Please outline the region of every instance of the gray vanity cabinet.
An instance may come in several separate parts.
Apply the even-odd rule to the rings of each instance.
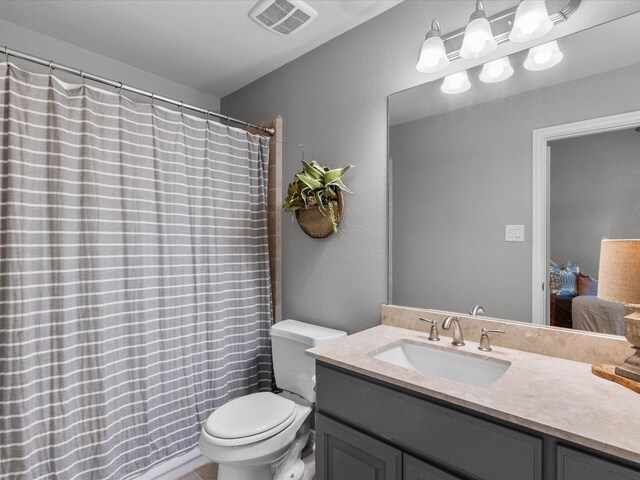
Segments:
[[[326,417],[332,417],[378,437],[408,453],[423,458],[444,471],[456,472],[461,479],[488,480],[542,480],[542,439],[472,416],[348,373],[319,364],[316,369],[317,383],[317,420],[316,427],[321,428]],[[318,457],[323,463],[327,461],[319,450]],[[359,480],[356,476],[340,480]],[[328,477],[319,476],[318,480],[329,480]]]
[[[557,480],[640,480],[640,472],[635,471],[607,460],[583,453],[567,447],[559,446],[557,450]]]
[[[403,480],[463,480],[459,477],[457,477],[442,471],[425,462],[418,459],[407,454],[403,454]]]
[[[318,461],[316,465],[318,479],[335,480],[402,480],[402,452],[397,449],[320,414],[316,418],[316,450]]]
[[[317,381],[316,417],[317,447],[317,480],[597,480],[640,480],[640,470],[624,461],[619,463],[607,456],[592,455],[572,448],[556,438],[519,427],[357,374],[319,362],[316,369]]]

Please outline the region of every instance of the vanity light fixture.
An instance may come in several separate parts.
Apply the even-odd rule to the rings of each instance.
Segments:
[[[544,0],[522,0],[519,5],[516,12],[513,26],[508,39],[513,42],[524,42],[542,37],[552,29],[553,23],[550,18]]]
[[[495,83],[503,81],[507,79],[513,75],[514,71],[507,56],[490,62],[483,65],[482,71],[479,76],[480,80],[485,83]]]
[[[558,64],[563,58],[563,54],[560,50],[556,40],[531,48],[524,63],[524,68],[531,71],[538,71],[550,68]]]
[[[466,27],[449,33],[442,33],[435,21],[423,44],[420,57],[427,46],[424,59],[420,58],[416,67],[418,71],[431,68],[426,64],[436,64],[436,57],[435,50],[430,49],[441,42],[438,40],[431,40],[430,37],[441,39],[443,44],[442,50],[438,47],[440,53],[443,49],[449,62],[461,57],[469,59],[479,58],[491,52],[500,44],[509,40],[522,42],[541,37],[549,31],[554,25],[568,20],[581,5],[582,0],[567,0],[562,8],[549,14],[544,0],[522,0],[518,5],[487,18],[481,1],[476,1],[476,11],[472,14]],[[440,70],[428,70],[428,74]]]
[[[459,53],[460,57],[467,59],[479,58],[487,55],[497,48],[497,43],[492,32],[491,26],[484,11],[484,7],[481,0],[476,0],[476,10],[471,16],[465,31],[462,45]]]
[[[471,85],[468,78],[467,71],[465,70],[445,77],[441,87],[441,91],[446,94],[459,94],[465,92],[470,89]]]
[[[441,30],[438,20],[433,20],[431,28],[427,34],[425,40],[422,45],[416,69],[420,72],[425,73],[435,73],[444,70],[449,66],[450,62],[447,56],[443,41],[441,37]]]

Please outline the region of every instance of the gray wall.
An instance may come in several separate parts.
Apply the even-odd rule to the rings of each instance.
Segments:
[[[356,193],[346,197],[346,215],[339,234],[324,240],[311,240],[286,217],[283,224],[283,316],[355,332],[380,323],[380,304],[387,302],[388,263],[387,194],[387,95],[429,80],[428,76],[417,74],[414,68],[419,48],[431,18],[439,18],[447,31],[463,27],[468,17],[468,2],[434,1],[428,2],[407,1],[395,7],[222,99],[222,112],[255,122],[281,113],[284,120],[284,149],[283,182],[285,187],[300,167],[300,151],[293,143],[303,143],[318,152],[319,160],[335,166],[351,163],[357,166],[347,174],[345,181]],[[558,28],[593,25],[638,10],[637,2],[611,2],[586,3],[567,24]],[[530,277],[530,264],[524,274]]]
[[[602,237],[613,238],[640,238],[640,142],[640,134],[631,129],[551,142],[550,241],[550,258],[560,264],[568,260],[578,264],[583,272],[597,278],[599,265],[600,242]]]
[[[531,250],[532,171],[532,130],[544,127],[640,109],[640,97],[635,93],[640,80],[640,64],[594,76],[402,124],[391,129],[390,149],[393,162],[394,208],[393,269],[393,303],[466,312],[476,303],[482,304],[489,316],[531,322],[532,255]],[[505,224],[525,224],[525,242],[504,242]]]
[[[114,80],[162,95],[217,112],[220,110],[220,100],[216,97],[200,92],[188,87],[163,78],[130,65],[125,64],[107,57],[8,22],[0,20],[0,45],[5,45],[10,48],[44,58]],[[47,68],[24,62],[12,58],[11,61],[28,70],[45,73],[49,72]],[[56,77],[78,83],[78,77],[67,76],[61,72],[55,72]],[[124,93],[131,99],[140,100],[134,94]],[[0,61],[5,62],[4,56]]]

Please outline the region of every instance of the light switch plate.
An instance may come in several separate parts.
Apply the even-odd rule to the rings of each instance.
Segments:
[[[505,241],[512,242],[524,242],[524,225],[506,225],[505,232]]]

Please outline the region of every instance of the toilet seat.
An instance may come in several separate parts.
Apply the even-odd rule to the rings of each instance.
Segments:
[[[215,445],[224,446],[241,446],[260,441],[276,435],[292,424],[296,417],[296,405],[293,401],[270,392],[261,392],[234,399],[221,407],[211,414],[204,425],[204,429],[209,435],[209,442]]]

